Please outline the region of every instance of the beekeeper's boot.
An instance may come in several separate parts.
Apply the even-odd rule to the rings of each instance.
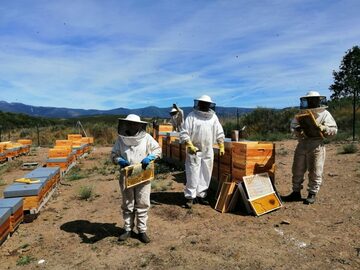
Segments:
[[[145,232],[141,232],[143,233],[139,233],[139,240],[144,243],[146,243],[144,244],[150,243],[150,239]]]
[[[316,194],[314,193],[309,193],[308,196],[304,202],[306,204],[314,204],[316,200]]]
[[[131,235],[131,231],[127,231],[125,232],[119,236],[118,241],[124,241],[128,239]]]
[[[285,202],[291,202],[298,201],[302,201],[301,195],[300,191],[296,192],[297,191],[293,191],[292,193],[286,196],[281,196],[281,199]]]
[[[209,205],[209,202],[206,198],[198,197],[196,199],[199,204],[204,205]]]

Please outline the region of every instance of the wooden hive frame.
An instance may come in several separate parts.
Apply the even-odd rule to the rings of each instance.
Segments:
[[[125,168],[121,169],[121,174],[123,174],[125,178],[125,187],[127,188],[131,188],[140,184],[150,181],[154,179],[154,162],[151,162],[145,171],[142,169],[142,165],[141,163],[125,167]]]
[[[295,117],[297,120],[300,126],[304,132],[307,137],[315,137],[324,138],[324,136],[317,124],[315,119],[314,116],[310,110],[306,110],[306,112],[298,114]]]

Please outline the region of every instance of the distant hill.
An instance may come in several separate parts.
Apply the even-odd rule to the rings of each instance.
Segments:
[[[9,103],[4,101],[0,101],[0,111],[16,113],[20,113],[32,116],[40,117],[55,118],[72,118],[84,116],[101,115],[127,115],[131,113],[136,114],[142,117],[149,117],[168,118],[169,116],[170,107],[166,108],[160,108],[153,106],[135,109],[119,108],[108,110],[92,110],[65,108],[35,106],[33,106],[20,103]],[[216,111],[218,116],[223,117],[232,117],[236,116],[237,109],[239,111],[239,115],[250,112],[254,109],[245,108],[227,107],[216,107]],[[192,107],[182,107],[186,116],[192,109]]]

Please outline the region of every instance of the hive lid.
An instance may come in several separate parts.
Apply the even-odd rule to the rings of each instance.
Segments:
[[[9,218],[11,215],[11,209],[10,207],[8,208],[1,208],[0,211],[0,226],[5,223],[8,218],[9,220]]]
[[[5,208],[11,208],[11,214],[14,214],[21,206],[22,208],[23,202],[23,198],[19,197],[21,198],[8,198],[0,199],[0,209]]]
[[[5,189],[3,193],[5,198],[19,197],[30,196],[37,196],[40,192],[45,183],[41,183],[31,184],[25,184],[15,183],[9,186]]]

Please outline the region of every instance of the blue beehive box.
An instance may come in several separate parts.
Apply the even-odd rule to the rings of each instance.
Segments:
[[[48,176],[52,177],[58,173],[60,172],[60,167],[41,167],[37,168],[32,171],[24,176],[26,178],[31,178],[48,177]]]
[[[0,226],[1,226],[10,218],[11,214],[11,208],[1,208],[0,211]]]
[[[8,198],[0,199],[0,209],[9,208],[11,209],[11,214],[14,214],[17,210],[23,206],[23,198],[19,197],[21,198],[16,197],[18,198]]]
[[[41,183],[28,184],[16,183],[10,185],[6,187],[3,193],[5,198],[21,197],[34,196],[38,196],[43,188],[44,184],[44,183],[39,182]]]
[[[50,158],[46,161],[47,163],[54,162],[61,162],[63,163],[68,162],[68,158]]]

